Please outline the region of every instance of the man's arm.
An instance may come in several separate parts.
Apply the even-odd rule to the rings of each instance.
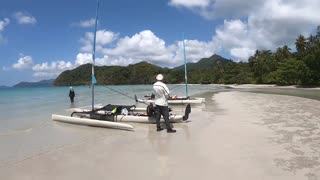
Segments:
[[[165,94],[166,98],[169,98],[170,96],[170,92],[167,86],[165,85],[167,84],[163,84],[164,90],[165,90]]]

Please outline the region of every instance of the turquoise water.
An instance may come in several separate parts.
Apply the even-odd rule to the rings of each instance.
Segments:
[[[18,88],[0,89],[0,110],[1,114],[0,119],[0,134],[18,130],[25,130],[32,127],[40,126],[45,122],[51,122],[51,114],[68,114],[67,109],[75,107],[90,106],[92,103],[91,93],[92,95],[92,89],[87,86],[78,86],[74,87],[76,94],[75,103],[71,105],[68,95],[69,87],[48,87],[26,88]],[[116,86],[95,86],[95,104],[116,104],[144,106],[144,104],[135,104],[134,95],[141,97],[145,95],[150,95],[152,91],[152,85],[120,85]],[[189,85],[188,90],[190,96],[199,94],[205,92],[234,91],[245,91],[263,93],[268,93],[290,95],[303,97],[320,100],[320,90],[306,89],[263,88],[257,89],[227,89],[222,86],[212,85]],[[168,85],[172,95],[185,96],[185,85]]]
[[[92,104],[91,93],[92,95],[92,89],[87,86],[78,86],[74,87],[76,95],[74,104],[71,104],[68,95],[69,87],[48,87],[26,88],[18,88],[0,89],[0,110],[1,114],[0,121],[0,134],[4,132],[18,130],[41,125],[42,122],[49,121],[52,113],[61,114],[67,114],[66,109],[74,107],[88,106]],[[134,97],[135,93],[138,97],[142,97],[145,95],[150,95],[152,91],[152,85],[121,85],[117,86],[95,86],[95,104],[123,104],[130,105],[135,104]],[[189,95],[192,95],[208,91],[217,91],[223,88],[219,86],[209,85],[189,85],[188,87]],[[184,96],[185,94],[185,85],[168,85],[172,95],[173,94]],[[114,91],[117,91],[126,95],[122,95]],[[113,92],[110,88],[114,90]]]

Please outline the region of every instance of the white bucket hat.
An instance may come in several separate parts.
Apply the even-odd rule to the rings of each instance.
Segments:
[[[157,80],[159,81],[163,80],[164,76],[162,74],[158,74],[156,77]]]

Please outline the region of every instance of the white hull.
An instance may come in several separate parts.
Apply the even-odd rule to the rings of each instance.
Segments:
[[[94,108],[98,111],[95,111],[95,113],[105,117],[97,119],[101,119],[112,122],[128,122],[149,123],[156,123],[156,121],[155,117],[146,115],[147,108],[132,108],[129,110],[129,114],[124,114],[112,115],[109,111],[101,110],[97,110],[103,107],[102,105],[95,105]],[[71,113],[73,113],[73,116],[85,117],[90,119],[90,115],[87,113],[91,112],[91,109],[87,107],[81,107],[79,108],[74,108],[67,110]],[[170,122],[171,122],[175,123],[184,121],[184,116],[182,115],[170,114],[169,117]],[[159,120],[164,123],[164,121],[163,117]]]
[[[109,128],[122,129],[131,130],[134,128],[131,125],[117,122],[104,121],[91,119],[75,117],[65,116],[60,115],[52,114],[52,120],[58,121],[61,122],[70,123],[75,124],[92,126]]]
[[[156,123],[156,119],[154,117],[146,116],[141,116],[123,115],[117,115],[115,121],[118,122],[129,122],[146,123]],[[183,120],[183,116],[181,115],[170,115],[169,118],[170,122],[176,123],[178,122],[182,122]],[[162,118],[159,120],[162,122],[164,122],[164,119]]]
[[[131,114],[125,115],[121,115],[123,114],[112,116],[114,115],[110,115],[108,118],[109,121],[114,122],[125,122],[144,123],[156,123],[156,119],[153,117],[148,116],[141,113],[137,113],[134,115],[129,115]],[[169,118],[170,122],[175,123],[182,122],[183,120],[183,116],[181,115],[170,115]],[[90,110],[83,109],[82,111],[73,111],[76,112],[86,112]],[[103,111],[97,111],[98,114],[105,114],[105,112]],[[87,115],[83,115],[84,117],[89,118],[89,115],[85,114]],[[160,122],[164,122],[164,119],[162,118],[161,117]],[[100,121],[102,121],[101,119]]]
[[[184,99],[186,100],[176,99],[177,100],[172,99],[168,100],[168,104],[198,104],[203,103],[205,102],[205,98],[194,98],[190,99]],[[145,103],[154,103],[155,101],[156,100],[146,99],[137,99],[138,102]]]

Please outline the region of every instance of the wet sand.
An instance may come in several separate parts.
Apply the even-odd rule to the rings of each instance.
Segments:
[[[0,179],[21,179],[25,180],[34,179],[131,179],[135,180],[146,179],[206,179],[210,180],[215,179],[223,180],[232,179],[255,180],[259,179],[282,180],[313,180],[320,179],[320,101],[290,96],[241,92],[223,92],[215,94],[206,92],[206,106],[193,107],[189,122],[173,124],[178,131],[174,134],[168,134],[164,131],[156,133],[154,124],[134,124],[135,131],[124,131],[71,125],[52,122],[42,128],[29,132],[15,138],[23,141],[20,145],[14,146],[8,142],[13,150],[21,153],[20,157],[2,157],[0,163]],[[24,148],[29,147],[32,140],[37,138],[24,139],[32,133],[45,136],[48,131],[42,129],[45,128],[54,130],[61,140],[57,143],[45,138],[47,146],[41,146],[37,145],[26,153]],[[20,151],[12,148],[20,148]],[[3,154],[11,154],[7,152]]]

